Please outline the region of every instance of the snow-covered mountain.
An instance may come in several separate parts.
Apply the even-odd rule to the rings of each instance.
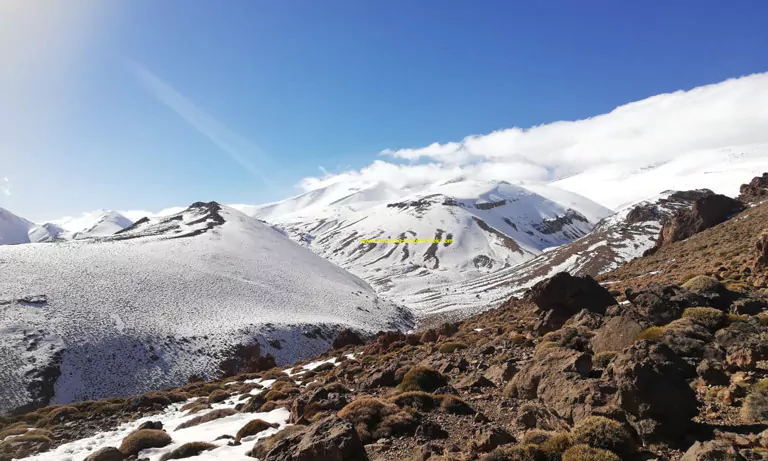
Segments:
[[[609,217],[600,221],[593,230],[583,237],[564,245],[548,249],[536,257],[518,265],[460,283],[431,286],[409,297],[407,305],[418,307],[419,313],[434,314],[452,312],[452,315],[465,316],[485,308],[492,307],[514,296],[522,295],[531,286],[559,272],[566,271],[573,275],[597,275],[612,270],[637,257],[642,256],[644,252],[654,246],[663,224],[678,211],[690,209],[696,199],[713,192],[707,189],[687,191],[667,191],[649,199],[628,205]]]
[[[0,208],[0,245],[10,245],[30,243],[29,230],[35,227],[35,224],[10,212],[4,208]]]
[[[118,212],[109,210],[100,210],[86,213],[78,217],[69,217],[51,221],[50,223],[64,230],[58,237],[64,239],[81,239],[93,237],[102,237],[112,235],[132,225],[134,222]]]
[[[290,236],[319,254],[367,280],[382,294],[398,302],[407,302],[408,297],[435,284],[454,283],[513,266],[533,258],[547,248],[567,243],[588,233],[596,222],[610,214],[610,210],[575,194],[541,184],[514,185],[504,182],[458,180],[425,188],[416,192],[401,191],[379,184],[356,188],[345,188],[337,184],[277,203],[261,207],[240,208],[281,228]]]
[[[213,376],[238,344],[257,342],[260,354],[273,354],[282,364],[325,349],[340,327],[351,327],[372,332],[410,327],[410,315],[393,304],[379,300],[367,283],[303,248],[272,228],[233,209],[210,203],[197,203],[182,212],[162,218],[140,220],[114,235],[36,245],[0,245],[0,333],[0,412],[36,401],[66,402],[113,395],[130,395],[186,382],[191,375]]]

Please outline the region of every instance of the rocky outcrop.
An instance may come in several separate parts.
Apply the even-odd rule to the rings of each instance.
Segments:
[[[721,194],[713,194],[695,200],[691,210],[680,212],[664,225],[654,247],[645,253],[652,254],[661,248],[682,240],[725,221],[734,215],[745,209],[744,203]]]
[[[348,328],[344,329],[337,335],[332,344],[333,349],[339,349],[348,346],[364,345],[365,342],[358,333],[351,329]]]
[[[762,201],[768,199],[768,173],[765,173],[761,176],[754,177],[749,183],[741,185],[740,190],[739,200],[745,203],[757,203]]]
[[[698,413],[696,396],[687,381],[695,375],[695,369],[678,357],[667,345],[646,341],[639,341],[616,356],[606,369],[606,378],[616,386],[617,391],[614,403],[623,411],[629,424],[646,444],[663,440],[674,440],[685,435],[689,430],[692,418]]]
[[[540,282],[535,285],[526,293],[525,298],[535,304],[540,309],[540,317],[534,329],[539,333],[544,333],[558,329],[563,326],[568,319],[583,310],[604,314],[607,307],[618,304],[607,290],[601,286],[591,276],[575,277],[565,272],[561,272],[549,279]]]
[[[369,461],[364,447],[355,429],[348,423],[336,416],[329,416],[317,422],[303,430],[297,431],[277,442],[261,460],[268,461]]]

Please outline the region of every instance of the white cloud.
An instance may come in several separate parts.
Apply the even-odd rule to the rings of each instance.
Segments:
[[[0,191],[5,195],[10,197],[11,193],[10,181],[8,177],[3,177],[1,182],[0,180]]]
[[[128,64],[143,85],[160,101],[169,107],[178,115],[217,146],[233,160],[273,190],[278,190],[263,171],[252,163],[251,158],[263,164],[267,159],[260,150],[247,139],[231,130],[218,120],[199,107],[142,65],[133,61],[128,61]]]
[[[730,80],[689,90],[659,95],[618,107],[609,113],[578,121],[561,121],[529,128],[511,128],[484,135],[469,136],[460,141],[442,144],[434,143],[422,148],[387,149],[379,154],[392,160],[376,160],[362,169],[301,179],[299,186],[307,191],[342,181],[370,182],[385,181],[397,187],[407,187],[460,177],[509,181],[524,180],[550,181],[570,176],[592,168],[613,165],[619,170],[627,170],[648,165],[667,162],[698,149],[710,149],[768,141],[768,72]]]

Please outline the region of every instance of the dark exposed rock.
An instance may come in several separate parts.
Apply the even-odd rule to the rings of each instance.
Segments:
[[[238,344],[228,353],[228,357],[220,363],[220,369],[223,376],[231,376],[243,373],[253,373],[268,370],[275,367],[276,364],[273,356],[269,355],[262,356],[260,346],[258,342],[248,344]]]
[[[678,241],[684,240],[700,232],[723,222],[739,212],[744,210],[745,206],[742,202],[720,194],[715,194],[696,199],[691,210],[680,212],[664,225],[655,245],[649,252],[651,254],[663,247]]]
[[[443,429],[440,425],[435,422],[429,421],[424,421],[417,429],[415,433],[415,437],[427,440],[431,440],[444,439],[449,437],[449,433]]]
[[[768,310],[768,299],[751,297],[738,299],[730,305],[730,312],[734,314],[743,315],[756,315],[764,311]]]
[[[644,442],[653,442],[661,440],[673,440],[686,434],[690,427],[692,418],[698,413],[696,396],[686,380],[694,376],[694,369],[682,360],[666,345],[643,340],[636,343],[618,354],[606,369],[607,378],[613,382],[618,390],[615,403],[626,414],[627,420]]]
[[[589,276],[575,277],[565,272],[561,272],[550,278],[534,285],[525,295],[526,299],[532,301],[542,312],[535,328],[540,333],[544,333],[558,329],[571,317],[583,310],[604,314],[608,306],[617,304],[615,300],[606,289],[601,286]]]
[[[369,461],[364,447],[357,433],[351,425],[337,416],[329,416],[315,423],[303,430],[295,432],[277,443],[262,459],[263,461]]]
[[[361,345],[365,344],[365,342],[358,333],[351,329],[348,328],[341,331],[336,337],[333,342],[332,346],[334,349],[338,349],[353,345]]]
[[[768,173],[765,173],[761,176],[754,177],[749,183],[741,185],[740,190],[739,200],[745,203],[756,203],[768,199]]]
[[[86,457],[84,461],[123,461],[127,456],[114,447],[104,447]]]
[[[689,448],[679,461],[747,461],[744,457],[740,455],[732,445],[724,441],[714,440],[715,441],[697,442]]]
[[[768,230],[764,230],[759,236],[755,245],[755,259],[752,266],[754,271],[761,272],[768,270]]]
[[[477,451],[482,452],[488,452],[502,445],[514,443],[516,440],[511,434],[502,428],[494,427],[485,427],[480,429],[479,433],[475,437],[473,442]]]
[[[137,430],[144,429],[149,429],[162,430],[163,426],[162,422],[158,421],[147,421],[143,423],[137,428]]]
[[[290,422],[296,424],[307,424],[315,414],[320,412],[341,410],[348,402],[347,396],[350,391],[339,384],[330,384],[309,393],[302,394],[294,400],[291,410]]]
[[[699,364],[696,370],[698,375],[702,378],[705,383],[709,385],[727,385],[729,382],[729,378],[720,362],[708,359],[704,359]]]

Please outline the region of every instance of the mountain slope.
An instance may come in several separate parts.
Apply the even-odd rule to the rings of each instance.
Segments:
[[[561,246],[549,249],[536,257],[517,265],[461,283],[433,286],[410,298],[410,305],[421,306],[419,310],[436,314],[456,310],[464,315],[478,311],[478,306],[496,306],[511,296],[518,296],[536,283],[562,271],[575,275],[597,275],[612,270],[633,259],[642,256],[644,252],[654,246],[663,223],[679,210],[689,209],[696,198],[713,193],[707,190],[679,192],[668,191],[646,200],[627,206],[613,215],[600,221],[593,230],[583,237]]]
[[[326,208],[317,208],[314,202],[307,209],[273,204],[267,216],[269,221],[318,254],[336,263],[370,282],[381,294],[408,305],[410,296],[435,284],[454,283],[513,266],[533,258],[546,248],[567,243],[586,234],[598,220],[610,214],[609,210],[574,194],[542,185],[514,185],[504,182],[476,181],[457,181],[443,184],[401,197],[395,201],[385,199],[395,192],[381,186],[356,191],[340,199],[335,197]],[[274,216],[277,208],[292,210],[287,215]],[[264,209],[254,211],[258,216]]]
[[[64,231],[57,236],[62,239],[81,239],[93,237],[102,237],[115,234],[117,232],[131,225],[134,222],[118,212],[109,210],[100,210],[86,213],[78,217],[68,217],[48,222]]]
[[[0,207],[0,245],[12,245],[26,243],[30,242],[28,233],[30,229],[34,227],[33,223],[10,212]]]
[[[255,344],[259,354],[273,354],[279,362],[292,361],[327,348],[333,330],[345,326],[373,332],[408,327],[410,318],[394,305],[380,301],[365,282],[293,243],[277,231],[237,211],[211,203],[197,203],[181,213],[153,220],[143,220],[113,236],[58,242],[47,245],[0,246],[3,274],[0,278],[0,370],[0,411],[48,398],[57,403],[115,395],[124,395],[180,384],[192,375],[212,377],[218,373],[221,362],[231,357],[232,349],[240,344]]]

